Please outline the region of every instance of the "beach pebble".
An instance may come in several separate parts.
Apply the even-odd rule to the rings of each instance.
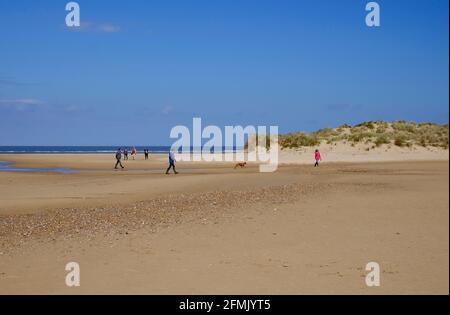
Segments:
[[[201,193],[185,194],[181,196],[176,194],[168,195],[163,198],[156,198],[127,205],[115,205],[99,207],[73,208],[59,209],[32,214],[16,215],[6,215],[0,217],[0,235],[2,235],[2,248],[11,249],[30,241],[40,240],[45,241],[69,240],[75,238],[86,238],[91,239],[97,235],[112,237],[122,231],[127,235],[132,231],[146,228],[151,234],[161,228],[166,228],[172,223],[178,223],[200,217],[200,223],[205,224],[212,222],[216,224],[234,217],[228,210],[245,209],[250,205],[264,202],[278,205],[298,200],[305,194],[316,191],[322,192],[326,189],[333,189],[333,184],[300,184],[294,183],[288,185],[265,187],[251,190],[221,191],[212,191]],[[273,207],[273,211],[278,211],[277,207]],[[220,211],[215,210],[220,207]]]

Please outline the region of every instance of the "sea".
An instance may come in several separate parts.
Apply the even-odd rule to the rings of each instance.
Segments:
[[[119,147],[123,149],[127,148],[130,153],[133,146],[63,146],[0,146],[0,154],[60,154],[99,154],[112,153],[116,152]],[[138,152],[138,153],[142,153],[144,149],[148,149],[152,153],[166,153],[170,151],[170,146],[134,146]]]
[[[131,149],[135,147],[138,153],[143,153],[144,149],[148,149],[150,153],[168,153],[171,147],[169,146],[0,146],[0,155],[3,154],[96,154],[115,153],[118,148],[127,149],[131,154]],[[238,150],[242,150],[244,149],[235,147],[231,148],[222,147],[222,152],[235,152]],[[201,152],[201,148],[195,148],[191,147],[189,152]],[[213,148],[210,152],[214,152]]]

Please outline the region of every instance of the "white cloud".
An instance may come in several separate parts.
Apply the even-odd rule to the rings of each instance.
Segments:
[[[102,24],[98,26],[98,30],[102,32],[108,33],[112,33],[120,31],[120,27],[110,24]]]
[[[28,108],[46,104],[45,103],[45,102],[35,99],[29,98],[22,98],[20,99],[0,99],[0,107],[8,108],[12,108],[18,110],[24,110]]]
[[[71,105],[69,106],[67,106],[64,110],[66,111],[64,112],[71,113],[79,111],[79,108],[77,106]]]
[[[75,31],[88,32],[109,33],[115,33],[120,31],[120,27],[112,24],[110,23],[99,23],[87,21],[81,21],[80,26],[78,27],[71,27],[68,29]]]
[[[173,107],[169,105],[170,106],[166,106],[161,110],[163,111],[161,111],[163,115],[168,115],[173,111]]]
[[[13,78],[9,77],[1,77],[0,75],[0,86],[17,86],[22,84],[20,83]]]

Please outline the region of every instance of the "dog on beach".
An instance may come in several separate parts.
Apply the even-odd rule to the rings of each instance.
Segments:
[[[239,162],[241,163],[237,163],[234,168],[235,170],[237,167],[244,168],[246,166],[246,162]]]

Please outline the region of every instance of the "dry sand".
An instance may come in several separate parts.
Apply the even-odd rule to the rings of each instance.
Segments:
[[[407,294],[449,294],[449,226],[448,161],[443,154],[442,161],[423,161],[364,163],[323,163],[318,169],[307,165],[282,165],[276,173],[259,173],[256,164],[236,171],[230,163],[178,163],[179,175],[164,175],[166,156],[151,156],[150,161],[139,160],[126,162],[126,170],[111,171],[113,162],[111,155],[1,155],[0,160],[14,161],[18,167],[63,167],[93,171],[68,174],[46,173],[0,173],[0,293],[60,293],[65,294],[98,293],[179,294],[304,294],[308,293]],[[81,287],[70,288],[65,285],[65,264],[71,261],[79,262],[81,269]],[[378,262],[382,270],[380,287],[370,288],[365,285],[365,265],[372,260]]]

